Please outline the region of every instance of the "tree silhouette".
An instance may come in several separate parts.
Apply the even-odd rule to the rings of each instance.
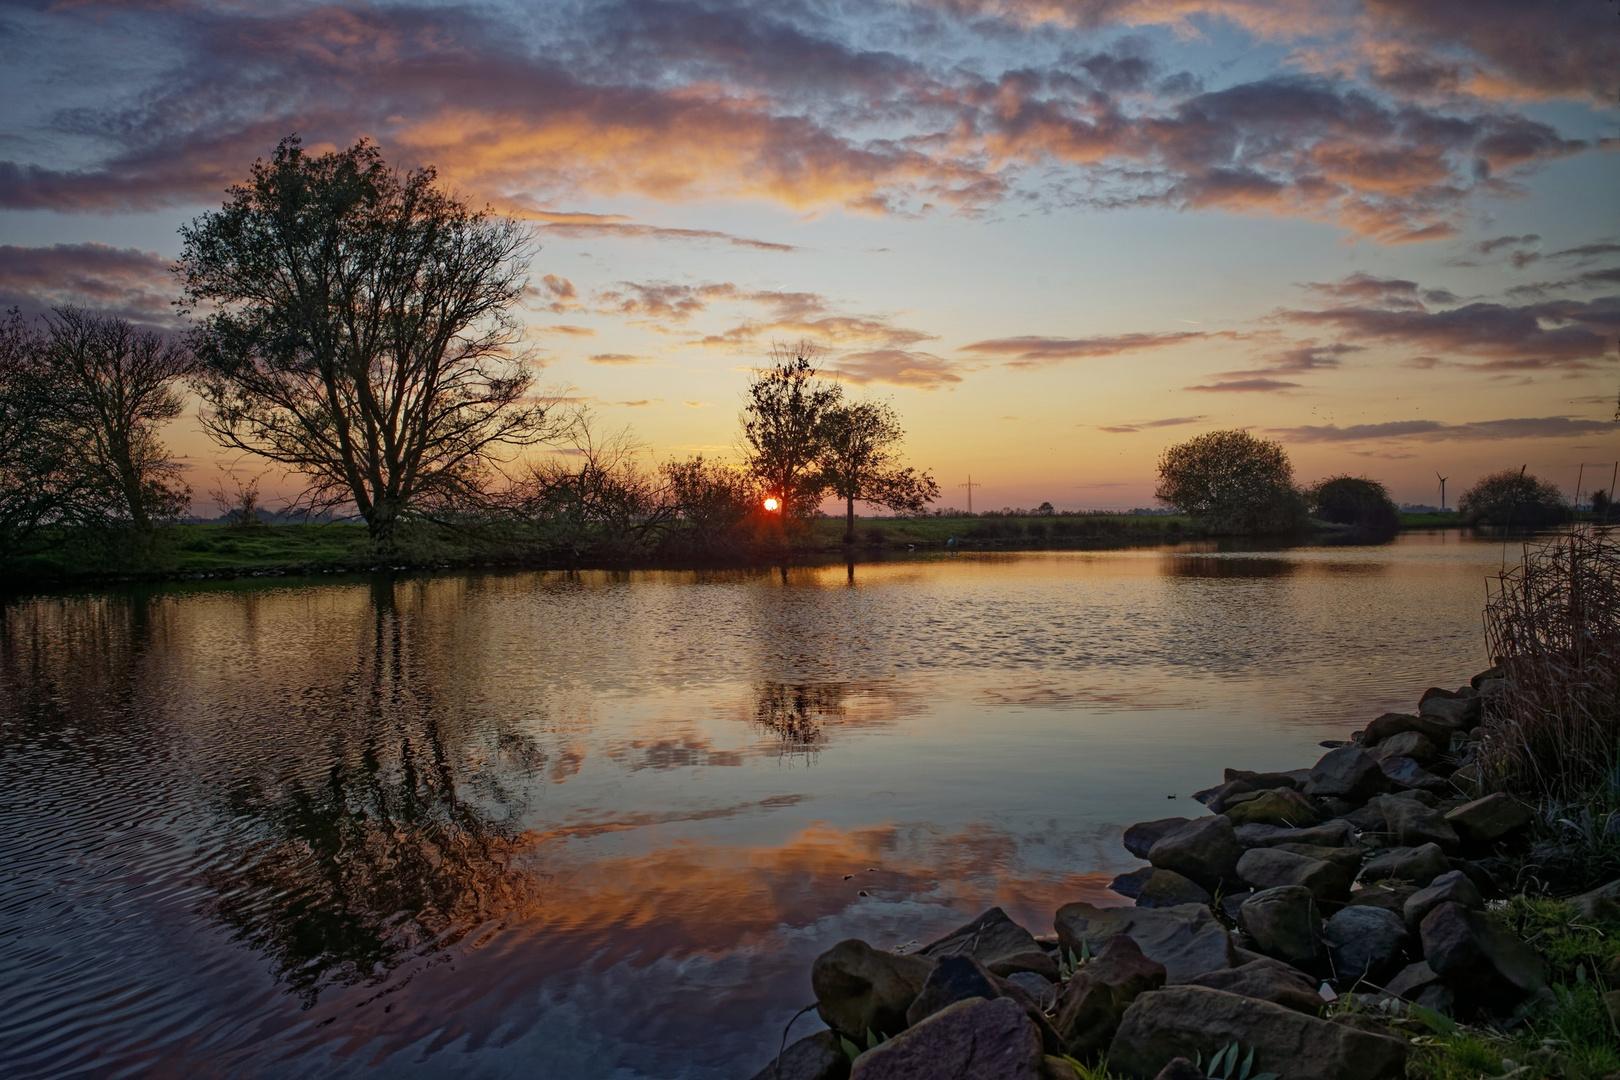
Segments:
[[[898,464],[898,447],[905,434],[892,407],[885,402],[867,401],[832,407],[825,420],[820,468],[827,489],[846,502],[845,544],[856,542],[854,501],[860,500],[895,510],[918,512],[929,502],[939,497],[939,488],[932,476]]]
[[[796,522],[814,513],[828,482],[820,466],[826,444],[828,420],[843,398],[839,385],[821,379],[813,361],[819,350],[810,342],[801,342],[792,347],[777,345],[772,354],[773,366],[756,377],[749,385],[743,416],[743,436],[748,470],[763,484],[766,493],[781,499],[784,519]]]

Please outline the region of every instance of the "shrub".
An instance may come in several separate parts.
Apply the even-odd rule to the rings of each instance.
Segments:
[[[1253,436],[1244,430],[1211,432],[1167,449],[1160,460],[1156,499],[1200,520],[1211,532],[1247,534],[1284,533],[1303,530],[1307,523],[1308,509],[1303,495],[1294,487],[1291,462],[1280,444]]]
[[[1568,508],[1559,489],[1555,485],[1528,474],[1522,468],[1517,471],[1508,469],[1482,477],[1460,496],[1457,507],[1466,523],[1508,527],[1534,527],[1560,523],[1568,518]]]
[[[1399,521],[1397,508],[1384,485],[1369,479],[1343,475],[1319,481],[1306,494],[1315,516],[1325,521],[1380,533],[1393,533],[1399,528]]]

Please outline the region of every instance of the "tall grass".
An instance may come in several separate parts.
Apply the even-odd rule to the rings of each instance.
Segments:
[[[1487,782],[1545,802],[1584,802],[1600,791],[1612,796],[1620,763],[1620,546],[1613,528],[1576,525],[1537,545],[1527,546],[1519,564],[1501,572],[1485,609],[1486,641],[1506,680],[1493,704],[1481,751],[1481,773]]]

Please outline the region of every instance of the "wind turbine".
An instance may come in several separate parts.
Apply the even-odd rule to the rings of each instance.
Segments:
[[[1442,476],[1436,472],[1440,485],[1440,497],[1441,501],[1440,512],[1446,512],[1445,483],[1450,478]]]

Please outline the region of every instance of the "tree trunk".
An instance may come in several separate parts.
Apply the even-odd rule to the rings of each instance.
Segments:
[[[854,499],[851,497],[846,500],[846,530],[844,540],[845,545],[854,545],[856,541],[856,531],[855,520]]]
[[[379,499],[374,502],[366,516],[369,534],[377,553],[388,554],[394,552],[399,508],[391,499]]]

